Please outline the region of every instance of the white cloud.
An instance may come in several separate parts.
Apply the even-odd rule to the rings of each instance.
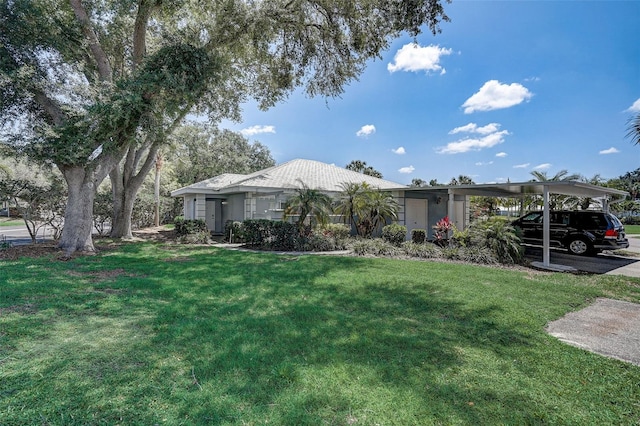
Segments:
[[[602,155],[611,154],[619,153],[620,151],[614,147],[611,147],[611,148],[604,150],[599,151],[599,154],[604,154]]]
[[[392,152],[396,154],[401,155],[405,154],[406,152],[404,147],[401,146],[396,149],[392,149]]]
[[[512,107],[530,99],[533,95],[527,88],[517,83],[507,84],[503,84],[496,80],[489,80],[480,89],[480,90],[465,101],[463,105],[465,114],[469,114],[478,111],[487,111]]]
[[[374,125],[370,124],[369,124],[361,127],[361,129],[355,134],[359,137],[366,137],[376,132],[376,129]]]
[[[448,133],[451,134],[455,134],[464,132],[471,133],[477,133],[486,135],[492,133],[496,132],[502,126],[497,123],[491,123],[482,127],[478,127],[476,123],[469,123],[467,125],[455,128]]]
[[[484,166],[493,164],[493,161],[488,161],[490,162],[476,162],[475,165],[478,166]]]
[[[470,123],[464,126],[457,127],[450,131],[449,134],[455,134],[463,132],[474,132],[477,128],[477,124],[474,123]]]
[[[534,77],[525,78],[524,81],[527,82],[531,82],[529,81],[536,82],[537,82],[541,80],[541,78],[540,77],[532,76]]]
[[[451,154],[464,153],[470,151],[478,151],[482,149],[489,148],[504,142],[504,137],[510,133],[505,130],[493,133],[480,138],[469,138],[449,143],[444,147],[437,148],[435,152],[442,154]]]
[[[495,155],[495,156],[500,158],[504,158],[505,157],[509,155],[505,152],[500,152]]]
[[[411,165],[412,166],[404,167],[400,168],[398,171],[399,173],[406,174],[410,174],[414,172],[415,168]]]
[[[276,133],[275,128],[275,126],[271,125],[255,125],[250,127],[240,130],[240,133],[245,136],[252,136],[257,134],[268,133]]]
[[[544,164],[540,164],[534,167],[534,170],[545,170],[549,169],[552,165],[553,164],[547,163],[542,163]]]
[[[640,112],[640,99],[639,97],[632,105],[632,106],[627,109],[628,112]]]
[[[526,163],[522,164],[514,165],[513,168],[526,168],[530,166],[530,163]]]
[[[431,45],[423,47],[415,43],[410,43],[405,45],[397,51],[394,57],[394,63],[390,63],[386,66],[389,72],[402,71],[409,71],[416,72],[420,71],[431,72],[438,72],[442,75],[447,72],[440,64],[441,57],[452,53],[452,49],[441,48],[436,45]]]

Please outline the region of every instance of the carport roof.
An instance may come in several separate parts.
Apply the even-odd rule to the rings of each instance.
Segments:
[[[572,181],[548,181],[540,182],[536,181],[534,182],[508,183],[480,184],[458,185],[435,187],[428,187],[428,189],[445,189],[453,193],[478,196],[509,197],[514,197],[526,194],[543,194],[545,185],[550,193],[575,196],[590,197],[594,198],[608,196],[622,199],[629,194],[625,191],[603,187],[587,183]],[[411,187],[409,188],[402,188],[406,191],[423,190],[427,187]]]
[[[480,184],[435,187],[447,190],[449,194],[456,194],[476,196],[509,197],[516,197],[527,194],[543,194],[544,203],[543,208],[544,213],[543,226],[543,260],[540,266],[547,269],[556,270],[565,270],[563,265],[551,265],[550,260],[550,230],[548,194],[552,193],[573,196],[578,196],[596,198],[602,197],[608,199],[608,204],[621,201],[629,194],[625,191],[603,187],[586,183],[573,181],[550,181],[534,182],[512,183]],[[417,190],[422,188],[407,188],[406,191]]]

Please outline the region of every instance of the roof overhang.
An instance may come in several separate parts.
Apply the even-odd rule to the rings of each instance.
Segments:
[[[198,194],[224,196],[243,193],[255,193],[265,195],[275,195],[288,192],[293,192],[298,188],[294,187],[271,187],[249,186],[241,186],[230,186],[219,189],[209,188],[203,188],[185,187],[171,192],[171,197],[178,197],[187,195]]]
[[[523,195],[538,194],[543,194],[546,186],[549,193],[576,196],[596,198],[606,198],[613,202],[621,201],[629,194],[625,191],[603,187],[587,183],[572,181],[546,181],[544,182],[502,183],[488,184],[454,185],[448,186],[426,187],[414,187],[404,188],[405,191],[411,191],[431,189],[446,189],[449,193],[474,196],[507,197],[518,197]]]

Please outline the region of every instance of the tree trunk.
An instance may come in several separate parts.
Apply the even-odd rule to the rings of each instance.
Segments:
[[[155,227],[160,227],[160,178],[161,170],[163,163],[162,155],[159,152],[156,157],[155,177],[154,188],[155,208],[154,219],[154,223]]]
[[[95,248],[92,240],[93,216],[93,207],[97,186],[96,180],[93,172],[79,166],[75,166],[62,169],[61,170],[68,186],[68,199],[65,211],[65,217],[64,226],[58,247],[64,251],[68,257],[75,251],[86,252],[95,252]]]
[[[132,231],[132,219],[133,209],[138,189],[130,186],[125,188],[121,187],[116,192],[115,185],[113,194],[114,198],[114,208],[112,220],[112,226],[110,236],[114,238],[120,238],[129,239],[133,238]]]
[[[112,184],[113,198],[113,208],[112,227],[110,236],[114,238],[132,238],[132,222],[131,218],[133,211],[134,204],[137,194],[143,183],[145,178],[155,163],[157,154],[159,147],[159,143],[154,143],[148,148],[143,147],[138,149],[131,147],[128,152],[123,163],[119,166],[113,168],[109,175]],[[144,158],[142,166],[138,167],[140,162]]]

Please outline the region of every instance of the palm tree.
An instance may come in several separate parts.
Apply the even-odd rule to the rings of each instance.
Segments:
[[[388,219],[397,220],[397,214],[400,207],[393,197],[391,193],[377,190],[379,191],[371,191],[368,198],[368,207],[370,210],[370,217],[374,225],[374,230],[385,225]]]
[[[633,144],[640,145],[640,111],[635,116],[629,119],[627,128],[627,132],[626,137],[630,138]]]
[[[317,223],[324,224],[328,222],[332,209],[332,199],[327,195],[316,189],[309,188],[304,182],[300,181],[301,188],[296,189],[296,194],[289,199],[285,206],[283,217],[285,219],[293,215],[298,215],[297,226],[302,230],[306,220],[308,216],[312,225],[314,220]]]
[[[597,200],[593,198],[589,197],[572,197],[571,200],[575,199],[574,205],[572,207],[574,208],[579,206],[581,210],[587,210],[591,205],[600,206],[601,203]],[[581,177],[581,181],[589,184],[596,185],[603,185],[604,181],[599,173],[590,178]]]
[[[535,178],[534,181],[544,182],[547,181],[579,181],[582,177],[578,174],[569,174],[568,171],[563,169],[556,173],[553,177],[548,177],[547,172],[541,171],[532,171],[531,175]]]
[[[474,184],[474,182],[472,178],[468,176],[464,175],[459,175],[458,178],[453,177],[450,181],[448,185],[467,185]]]
[[[531,174],[534,178],[533,181],[545,182],[552,181],[580,181],[582,177],[578,174],[571,174],[566,170],[562,169],[553,176],[549,177],[546,172],[542,171],[532,171]],[[568,196],[564,195],[556,194],[552,194],[549,198],[549,206],[550,210],[558,208],[562,208],[564,204],[568,202]]]
[[[385,225],[388,220],[397,220],[397,215],[399,208],[398,204],[390,193],[379,190],[368,191],[365,195],[364,203],[359,210],[358,219],[358,231],[361,236],[369,237],[378,229]]]
[[[358,160],[353,160],[348,164],[344,167],[348,170],[355,171],[363,174],[382,179],[383,177],[382,173],[370,166],[367,166],[366,162]]]
[[[364,195],[370,188],[366,182],[361,183],[345,182],[340,184],[342,191],[338,197],[335,208],[335,212],[342,215],[345,223],[349,221],[350,224],[354,224],[356,221],[355,217],[364,201]]]

